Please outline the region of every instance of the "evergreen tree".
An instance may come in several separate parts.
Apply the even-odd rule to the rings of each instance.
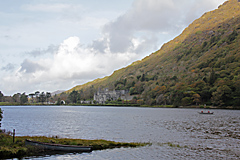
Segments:
[[[3,112],[0,107],[0,122],[1,122],[1,121],[3,117],[3,115],[2,117]],[[1,124],[2,123],[0,123],[0,128],[1,126]]]
[[[71,101],[69,102],[76,103],[77,103],[78,96],[78,94],[79,96],[78,91],[74,91],[76,90],[73,91],[69,94],[68,99]]]
[[[39,96],[39,99],[42,104],[46,101],[46,95],[43,91]]]
[[[3,101],[4,96],[1,91],[0,92],[0,102],[4,102]]]
[[[145,81],[145,74],[143,74],[141,78],[141,82]]]
[[[216,75],[214,70],[213,68],[210,74],[209,83],[211,85],[213,85],[216,79]]]
[[[24,103],[28,102],[28,97],[25,93],[24,91],[23,95],[22,93],[20,97],[20,103],[22,104],[26,104]]]
[[[39,102],[39,96],[40,92],[38,91],[35,92],[36,98],[36,102]]]
[[[46,92],[46,99],[48,104],[48,99],[51,97],[51,93],[50,92]]]

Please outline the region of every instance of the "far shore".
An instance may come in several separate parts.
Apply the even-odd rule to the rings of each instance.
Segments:
[[[205,109],[225,109],[240,110],[240,106],[223,106],[201,105],[182,106],[166,105],[149,105],[131,104],[77,104],[79,103],[74,104],[70,104],[60,105],[52,104],[32,103],[22,104],[18,103],[0,102],[0,107],[3,106],[101,106],[124,107],[135,107],[152,108],[188,108]]]

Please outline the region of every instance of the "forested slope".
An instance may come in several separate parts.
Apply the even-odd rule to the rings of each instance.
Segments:
[[[69,93],[76,89],[80,93],[80,99],[89,99],[93,98],[93,94],[100,88],[119,89],[128,89],[132,95],[136,95],[136,102],[142,102],[149,105],[160,104],[173,104],[177,106],[182,105],[205,104],[221,106],[240,106],[240,17],[240,3],[236,0],[228,0],[216,10],[206,13],[187,27],[180,35],[171,41],[163,45],[161,49],[140,61],[135,62],[127,67],[116,71],[112,75],[102,79],[98,79],[83,85],[77,86],[65,93]]]

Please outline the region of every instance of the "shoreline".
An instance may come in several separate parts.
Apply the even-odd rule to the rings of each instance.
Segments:
[[[236,110],[240,110],[240,106],[225,106],[221,107],[217,106],[205,106],[201,105],[195,106],[197,105],[187,106],[180,106],[176,107],[172,105],[151,105],[153,106],[148,105],[130,104],[69,104],[65,105],[47,104],[22,104],[16,103],[0,102],[0,107],[3,106],[98,106],[115,107],[131,107],[148,108],[176,108],[193,109],[223,109]]]
[[[118,142],[99,139],[95,140],[77,139],[64,138],[60,138],[56,136],[55,137],[37,136],[18,136],[14,137],[14,143],[13,141],[13,137],[11,132],[7,132],[7,133],[1,130],[0,131],[0,138],[1,136],[0,143],[0,159],[18,158],[22,158],[26,157],[35,156],[53,155],[58,153],[60,153],[55,151],[49,150],[45,150],[41,148],[34,146],[25,145],[25,140],[28,139],[35,141],[46,143],[57,144],[67,145],[84,146],[91,146],[93,151],[94,150],[102,150],[109,149],[125,147],[124,148],[132,147],[130,148],[137,147],[142,147],[148,145],[152,145],[149,143],[127,142]],[[63,154],[68,153],[72,153],[70,152],[59,152]]]

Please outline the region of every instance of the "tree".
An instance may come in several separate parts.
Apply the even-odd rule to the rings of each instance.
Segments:
[[[4,102],[3,101],[4,96],[1,91],[0,92],[0,102]]]
[[[195,104],[198,105],[198,103],[202,102],[200,100],[201,96],[199,94],[195,93],[196,94],[193,94],[192,98],[193,96],[193,102],[197,103]]]
[[[76,103],[78,99],[78,91],[73,90],[73,91],[69,94],[68,99],[71,101],[69,102]]]
[[[168,99],[167,95],[163,94],[160,94],[160,95],[156,97],[156,103],[158,104],[162,104],[166,105],[167,103],[167,97]]]
[[[238,80],[234,82],[234,84],[235,90],[233,94],[234,102],[233,104],[236,106],[240,106],[240,80]]]
[[[131,87],[129,91],[130,95],[132,95],[137,94],[137,90],[136,92],[135,87]]]
[[[39,102],[39,96],[40,92],[38,91],[35,92],[36,98],[36,102]]]
[[[149,97],[146,101],[146,104],[149,105],[155,105],[156,103],[156,99],[150,98]]]
[[[46,92],[46,96],[47,102],[48,104],[48,100],[51,96],[51,93],[50,92]]]
[[[39,96],[39,101],[43,104],[46,100],[46,95],[43,91]]]
[[[61,100],[62,99],[58,98],[57,103],[57,105],[61,105]]]
[[[210,88],[211,90],[210,86],[206,86],[208,85],[204,86],[200,91],[197,92],[200,94],[202,103],[205,103],[210,101],[211,97],[212,93],[211,95]]]
[[[237,31],[235,29],[228,37],[228,44],[229,44],[233,41],[235,40],[238,35]]]
[[[14,102],[20,103],[20,101],[21,93],[16,93],[18,94],[14,94],[13,97]]]
[[[22,104],[26,104],[24,103],[28,102],[28,97],[25,93],[24,91],[23,95],[22,93],[20,97],[20,103]]]
[[[178,80],[177,76],[174,75],[170,80],[178,81],[176,80]]]
[[[191,105],[192,101],[191,97],[184,97],[184,99],[183,97],[181,101],[183,106],[186,106]]]
[[[1,121],[3,117],[3,114],[2,116],[3,112],[1,109],[0,107],[0,122],[2,122]],[[0,123],[0,127],[1,127],[1,123]]]
[[[230,88],[226,85],[222,85],[224,86],[219,86],[216,91],[212,93],[212,102],[217,105],[219,106],[223,106],[227,104],[228,101],[231,101],[231,95],[232,91],[231,88]]]
[[[141,75],[138,75],[137,78],[138,81],[141,77]]]
[[[210,85],[213,85],[216,80],[216,75],[214,70],[213,68],[210,74],[209,81]]]
[[[143,74],[140,80],[141,82],[145,81],[145,74]]]
[[[35,94],[33,93],[29,94],[30,97],[33,104],[33,98]]]
[[[134,80],[131,85],[131,87],[134,87],[135,83],[136,84]]]
[[[137,105],[138,104],[142,105],[144,102],[142,99],[138,99],[137,101]]]
[[[124,87],[125,86],[127,82],[127,81],[126,77],[123,82]]]
[[[136,83],[134,87],[135,87],[135,90],[137,94],[141,94],[144,90],[144,83],[139,82],[137,83]]]
[[[117,100],[117,102],[121,102],[123,100],[119,97]]]
[[[132,104],[136,104],[137,102],[137,97],[135,95],[131,101]]]
[[[93,99],[93,96],[95,92],[93,84],[90,88],[90,99]],[[78,97],[80,100],[80,96],[78,92],[77,99],[78,101]]]
[[[161,86],[161,87],[157,85],[153,90],[154,97],[155,97],[161,94],[165,94],[167,90],[166,86]]]

